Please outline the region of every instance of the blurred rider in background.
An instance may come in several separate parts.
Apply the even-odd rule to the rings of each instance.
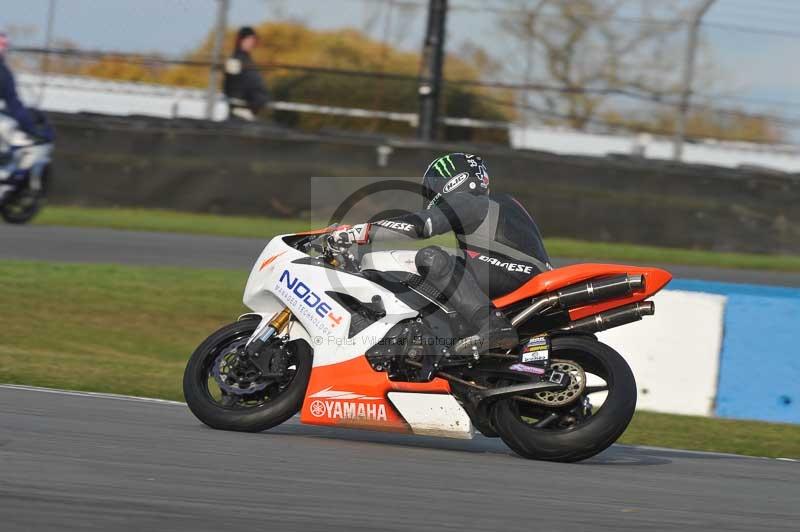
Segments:
[[[229,104],[229,118],[249,121],[253,121],[269,100],[269,94],[262,76],[252,59],[251,54],[258,44],[258,37],[255,31],[250,27],[242,27],[238,32],[234,51],[231,57],[225,62],[225,75],[223,89]]]
[[[15,80],[13,75],[5,61],[5,53],[9,46],[9,40],[6,34],[0,32],[0,100],[4,105],[2,112],[16,121],[16,128],[34,137],[40,136],[34,117],[21,101],[17,93]],[[0,139],[6,144],[9,139]]]
[[[11,192],[24,185],[30,190],[38,194],[43,188],[42,176],[32,170],[49,165],[54,135],[44,115],[36,110],[26,108],[19,98],[14,77],[5,62],[4,56],[9,44],[6,34],[0,33],[0,104],[2,108],[0,112],[0,204],[4,201]]]

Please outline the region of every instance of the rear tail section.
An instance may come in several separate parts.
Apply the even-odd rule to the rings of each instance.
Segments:
[[[653,303],[644,301],[661,290],[671,279],[671,274],[661,269],[618,265],[596,264],[581,264],[553,270],[538,275],[516,290],[493,301],[496,307],[506,309],[511,316],[513,325],[519,326],[537,316],[561,310],[567,323],[562,323],[564,329],[585,332],[595,332],[635,321],[655,312]]]

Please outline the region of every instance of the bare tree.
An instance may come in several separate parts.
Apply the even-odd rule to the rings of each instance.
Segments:
[[[673,46],[675,37],[684,24],[683,19],[686,2],[675,0],[656,2],[637,0],[514,0],[515,9],[502,10],[498,17],[505,35],[512,38],[516,48],[506,63],[507,71],[521,81],[539,87],[524,97],[525,108],[538,109],[542,118],[562,118],[575,128],[584,128],[595,118],[609,98],[621,93],[656,99],[673,95],[677,92],[676,64],[680,57]],[[552,86],[552,90],[545,89],[543,85]]]
[[[300,24],[307,24],[306,16],[297,13],[292,14],[290,7],[291,3],[287,0],[261,0],[266,6],[267,20],[289,22],[294,22]]]

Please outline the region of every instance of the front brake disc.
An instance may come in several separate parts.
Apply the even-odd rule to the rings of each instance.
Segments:
[[[220,389],[227,393],[235,395],[247,395],[259,392],[265,389],[270,383],[258,380],[259,373],[255,367],[240,368],[238,363],[239,351],[246,343],[246,339],[231,345],[215,359],[211,372]]]

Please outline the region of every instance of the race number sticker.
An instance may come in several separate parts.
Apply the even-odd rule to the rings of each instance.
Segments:
[[[538,336],[530,339],[524,348],[521,357],[521,362],[525,363],[532,362],[545,362],[549,360],[549,344],[547,336]]]

